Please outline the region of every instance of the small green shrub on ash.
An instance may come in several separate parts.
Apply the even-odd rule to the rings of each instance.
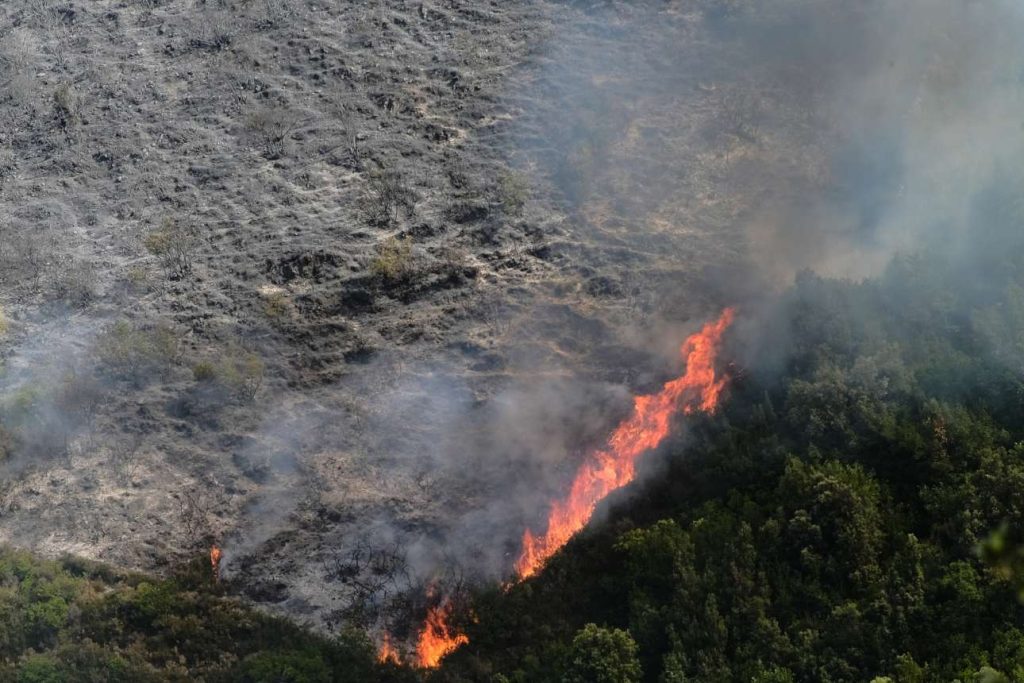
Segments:
[[[149,274],[144,267],[131,267],[125,274],[124,282],[133,290],[143,290],[149,285]]]
[[[233,347],[214,360],[203,360],[193,365],[193,376],[196,381],[202,383],[216,383],[223,387],[239,400],[250,401],[255,399],[263,385],[265,377],[265,363],[257,354]]]
[[[530,195],[530,186],[528,178],[524,174],[517,172],[509,172],[500,177],[497,189],[497,198],[505,213],[512,216],[521,216]]]
[[[75,94],[70,85],[66,84],[62,84],[56,88],[53,95],[52,102],[54,115],[59,126],[63,130],[67,131],[73,127],[79,121],[78,104]]]
[[[373,274],[388,280],[398,280],[408,275],[412,268],[412,243],[410,238],[406,237],[401,239],[391,236],[377,246],[377,253],[370,265],[370,269]]]
[[[217,377],[217,368],[211,361],[200,361],[193,366],[193,375],[196,382],[209,382],[214,381]]]
[[[263,309],[265,315],[272,320],[280,320],[286,317],[292,309],[292,305],[287,293],[283,291],[274,291],[265,295]]]

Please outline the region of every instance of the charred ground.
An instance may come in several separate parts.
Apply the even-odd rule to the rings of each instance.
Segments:
[[[544,488],[496,512],[487,506],[500,492],[561,479],[563,453],[600,436],[624,405],[619,385],[642,389],[674,368],[673,348],[692,319],[726,298],[705,275],[740,262],[737,221],[748,205],[734,170],[764,156],[734,103],[750,84],[715,78],[729,51],[698,4],[598,7],[551,3],[266,3],[6,3],[0,16],[3,36],[2,176],[6,417],[12,475],[5,482],[3,538],[46,554],[71,552],[157,572],[217,540],[227,549],[225,568],[245,594],[289,614],[336,626],[351,603],[352,572],[366,578],[365,552],[401,555],[404,592],[456,560],[500,573],[519,532],[502,528],[548,494]],[[520,419],[484,402],[541,382],[552,406],[549,443],[499,444],[488,423],[516,430]],[[510,532],[481,558],[440,557],[433,545],[468,528],[480,538]],[[517,458],[477,458],[479,449],[517,451]]]

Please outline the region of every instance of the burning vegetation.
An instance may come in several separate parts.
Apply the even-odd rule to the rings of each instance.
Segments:
[[[382,636],[381,644],[378,650],[377,662],[383,664],[388,663],[396,665],[401,663],[400,655],[392,644],[390,634],[385,631]]]
[[[657,447],[669,433],[673,417],[681,410],[685,415],[697,410],[710,413],[716,409],[726,378],[716,372],[715,365],[722,336],[734,319],[734,309],[725,310],[717,321],[706,325],[701,331],[688,338],[680,349],[686,364],[686,371],[682,376],[666,383],[659,393],[635,397],[633,413],[609,436],[607,447],[590,453],[579,469],[565,499],[554,502],[549,513],[546,532],[539,536],[528,530],[523,534],[522,551],[515,568],[519,578],[526,579],[536,573],[550,556],[567,543],[571,537],[586,525],[598,503],[612,492],[626,485],[634,479],[636,459],[643,453]]]
[[[220,574],[220,565],[222,557],[222,550],[216,545],[212,545],[210,552],[210,560],[213,579],[215,582],[219,580]]]
[[[524,533],[521,554],[515,565],[517,579],[526,579],[541,569],[546,561],[588,523],[597,505],[608,495],[634,480],[636,461],[642,454],[659,446],[669,433],[675,416],[700,411],[711,414],[717,407],[728,377],[715,370],[723,335],[733,322],[735,311],[729,307],[716,319],[685,340],[680,349],[686,369],[683,375],[666,383],[659,393],[635,397],[632,414],[613,431],[605,448],[589,454],[577,472],[567,496],[551,505],[546,533],[537,536],[528,530]],[[446,597],[431,607],[417,637],[416,663],[423,668],[436,668],[445,656],[469,641],[468,637],[451,626],[453,604]],[[401,660],[386,632],[377,656],[380,662]]]
[[[468,637],[461,633],[454,631],[450,625],[453,608],[451,600],[445,599],[428,611],[426,620],[419,633],[416,648],[416,657],[418,665],[425,668],[433,668],[438,666],[442,658],[459,647],[469,642]]]

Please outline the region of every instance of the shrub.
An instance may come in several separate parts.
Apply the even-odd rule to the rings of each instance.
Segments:
[[[180,344],[176,334],[169,327],[161,326],[150,329],[141,329],[126,321],[118,321],[102,332],[97,339],[94,349],[102,368],[109,375],[138,384],[151,375],[162,372],[170,365],[178,361],[180,352]]]
[[[242,680],[258,682],[269,682],[274,681],[312,683],[329,683],[336,679],[332,671],[320,654],[314,651],[308,652],[287,652],[268,651],[250,655],[241,664],[239,672]]]
[[[264,303],[263,310],[265,315],[272,320],[277,320],[286,316],[291,310],[291,303],[286,292],[275,290],[269,292],[264,295]]]
[[[363,201],[366,218],[372,223],[384,225],[396,222],[403,216],[408,217],[413,214],[417,198],[416,194],[407,184],[401,173],[396,170],[384,170],[371,173],[366,194]]]
[[[95,289],[96,273],[92,266],[88,263],[76,262],[63,269],[54,285],[54,295],[66,305],[72,308],[81,308],[87,306],[95,297],[96,293]]]
[[[194,379],[198,382],[210,382],[216,379],[217,375],[217,370],[213,363],[209,361],[200,361],[193,366],[193,373]]]
[[[401,239],[391,236],[377,246],[377,253],[370,265],[370,269],[373,274],[388,280],[398,280],[410,273],[412,262],[412,243],[410,238],[406,237]]]
[[[126,438],[114,442],[110,447],[110,460],[120,480],[127,483],[132,481],[136,472],[141,465],[140,451],[142,442],[141,435],[131,435]]]
[[[215,360],[202,360],[193,367],[193,377],[198,382],[220,384],[238,399],[252,401],[262,388],[265,376],[265,363],[257,354],[233,347]]]
[[[262,387],[265,375],[265,365],[261,358],[254,353],[240,352],[230,353],[222,365],[218,374],[221,381],[239,398],[250,401],[254,399]]]
[[[261,0],[257,6],[261,6],[263,18],[257,23],[264,28],[270,28],[280,26],[284,24],[294,11],[290,4],[290,0]]]
[[[66,84],[62,84],[55,89],[52,99],[52,103],[54,115],[60,128],[66,131],[74,126],[77,122],[79,117],[77,99],[70,85]]]
[[[192,270],[195,255],[199,246],[199,234],[195,227],[190,225],[184,225],[168,217],[163,222],[160,228],[149,233],[144,240],[144,245],[149,252],[158,258],[170,278],[177,279],[184,277]]]
[[[503,210],[509,215],[518,216],[522,215],[526,203],[530,194],[530,187],[528,179],[524,174],[517,172],[509,172],[500,177],[497,190],[498,200]]]
[[[226,49],[231,43],[237,32],[237,23],[226,11],[206,11],[202,13],[197,29],[192,40],[192,45],[196,48],[213,51],[220,51]]]
[[[139,267],[132,267],[125,273],[125,280],[131,289],[140,290],[145,289],[149,280],[149,275],[145,268]]]
[[[27,554],[0,547],[0,681],[55,683],[69,681],[103,681],[107,683],[147,683],[159,681],[321,681],[356,682],[414,680],[375,667],[373,651],[365,637],[357,640],[345,635],[331,639],[308,632],[291,623],[249,610],[233,600],[220,598],[210,579],[209,558],[201,557],[176,571],[174,579],[149,581],[89,562],[67,557],[60,563],[36,560]]]
[[[246,121],[246,128],[256,144],[260,147],[264,156],[271,160],[280,158],[285,154],[288,137],[295,128],[295,114],[286,110],[268,107],[251,114]]]

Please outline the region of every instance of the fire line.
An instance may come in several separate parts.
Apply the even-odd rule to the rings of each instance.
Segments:
[[[634,397],[634,411],[612,433],[605,447],[589,454],[579,468],[566,498],[552,502],[546,531],[540,536],[527,529],[523,534],[522,551],[515,567],[519,581],[536,573],[555,552],[588,523],[598,503],[609,494],[631,482],[635,476],[635,464],[640,455],[658,446],[669,434],[673,416],[681,410],[685,415],[698,411],[710,413],[716,409],[728,378],[716,372],[715,366],[722,337],[734,320],[735,310],[727,307],[716,322],[708,323],[697,333],[686,339],[680,348],[687,367],[683,375],[664,384],[658,393]],[[423,668],[435,668],[445,656],[469,641],[467,636],[451,628],[448,623],[454,607],[446,598],[430,609],[418,636],[416,647],[416,663]],[[398,660],[399,656],[386,633],[378,656],[381,662]]]
[[[727,378],[716,373],[715,364],[722,336],[734,319],[735,309],[727,308],[716,322],[706,324],[701,331],[689,337],[682,345],[681,352],[686,361],[686,370],[682,376],[666,383],[659,393],[635,397],[633,413],[611,434],[605,447],[589,454],[578,470],[569,492],[564,499],[553,502],[548,517],[547,530],[540,536],[526,529],[522,542],[522,551],[515,568],[520,581],[535,574],[549,558],[587,524],[598,503],[609,494],[631,482],[635,476],[635,462],[641,454],[658,446],[669,433],[672,417],[681,409],[685,415],[695,411],[712,412],[716,409]]]

